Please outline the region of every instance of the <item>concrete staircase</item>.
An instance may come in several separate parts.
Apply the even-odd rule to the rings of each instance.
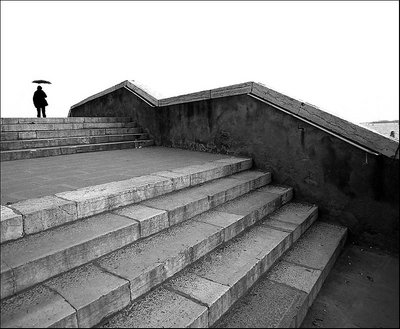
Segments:
[[[206,327],[231,323],[222,317],[265,273],[272,284],[292,285],[298,292],[297,305],[287,298],[282,301],[291,310],[282,317],[270,322],[275,326],[281,326],[289,323],[298,326],[332,265],[345,238],[345,229],[322,223],[315,223],[318,211],[315,205],[293,202],[293,188],[271,184],[271,174],[252,170],[252,159],[228,158],[199,165],[180,168],[122,181],[99,185],[45,197],[18,202],[2,208],[1,229],[2,236],[1,257],[1,327]],[[301,285],[296,278],[298,273],[301,281],[307,277],[307,284]]]
[[[1,141],[0,145],[1,155],[1,161],[6,161],[51,156],[87,152],[111,150],[147,146],[153,145],[154,143],[138,124],[130,118],[122,117],[72,117],[68,118],[1,118]]]

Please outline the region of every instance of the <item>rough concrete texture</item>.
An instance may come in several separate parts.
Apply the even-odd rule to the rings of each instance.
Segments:
[[[77,208],[75,202],[62,199],[55,196],[47,196],[40,198],[27,200],[18,202],[11,205],[9,207],[16,210],[23,215],[24,225],[24,234],[30,234],[42,231],[52,227],[58,226],[70,222],[77,220]]]
[[[117,327],[124,328],[156,328],[160,327],[167,328],[201,328],[207,327],[208,322],[207,307],[198,304],[186,298],[175,293],[162,288],[158,288],[130,306],[105,324],[98,327],[103,328]]]
[[[42,118],[33,117],[31,118],[1,118],[0,121],[2,125],[12,124],[25,123],[40,123],[44,124],[57,123],[69,123],[100,122],[131,122],[133,118],[129,117],[79,117],[57,118],[50,118],[52,117]]]
[[[166,282],[162,287],[184,296],[197,303],[208,307],[208,326],[213,325],[229,308],[236,301],[248,290],[264,271],[272,265],[292,243],[290,233],[284,232],[261,226],[256,226],[216,249],[206,256],[177,274],[171,280]],[[106,322],[105,326],[125,325],[137,310],[129,307],[129,314],[114,316]],[[224,217],[231,221],[234,217],[226,217],[227,214],[211,211],[194,218],[194,220],[201,220],[212,223],[212,217],[219,216],[218,222],[225,226],[229,223],[223,223]],[[160,308],[165,308],[168,301],[159,299],[156,305]],[[304,212],[303,223],[313,214],[308,209]],[[149,308],[143,316],[147,318],[154,311]],[[236,220],[240,221],[244,217],[238,216]],[[253,195],[258,196],[254,191]]]
[[[244,216],[232,214],[216,211],[211,210],[206,213],[196,217],[195,220],[218,226],[224,228],[224,240],[225,242],[229,240],[243,231],[246,227]]]
[[[254,223],[270,213],[276,209],[281,205],[281,201],[280,197],[275,194],[267,192],[262,192],[260,188],[259,190],[256,190],[256,194],[249,195],[245,195],[215,208],[216,211],[245,216],[246,226],[250,225]]]
[[[297,308],[300,308],[306,298],[306,293],[297,290],[293,288],[264,279],[259,281],[248,293],[248,294],[230,309],[228,314],[214,326],[218,328],[277,328],[275,327],[289,328],[293,324],[292,320],[296,315]]]
[[[58,294],[43,286],[38,286],[33,289],[18,295],[14,296],[10,299],[1,301],[1,328],[43,328],[51,326],[63,328],[77,328],[78,324],[74,308],[69,304]]]
[[[54,196],[48,196],[37,199],[32,199],[18,202],[10,206],[24,214],[25,226],[25,233],[28,234],[39,232],[51,227],[57,226],[79,218],[83,218],[130,204],[159,196],[171,192],[175,188],[184,186],[178,185],[170,178],[157,175],[145,175],[121,181],[115,181],[107,183],[59,193]],[[246,160],[236,159],[229,159],[229,162],[211,162],[200,165],[188,167],[190,177],[196,176],[198,181],[204,182],[230,174],[234,173],[236,169],[241,171],[241,162],[245,162],[245,167],[250,162]],[[201,201],[204,207],[203,211],[208,209],[208,205],[207,194]],[[169,215],[169,220],[171,225],[176,224],[174,213],[171,211]],[[188,193],[194,193],[195,192],[184,192],[185,198]],[[202,209],[201,204],[197,208]],[[184,170],[185,168],[176,170]],[[54,216],[55,220],[51,220]]]
[[[0,243],[11,240],[17,239],[23,236],[23,224],[22,215],[16,213],[11,209],[5,206],[1,206],[1,214]]]
[[[27,199],[35,198],[95,185],[129,179],[133,177],[148,175],[160,171],[168,171],[179,167],[188,166],[217,160],[228,156],[223,155],[160,147],[85,153],[52,157],[32,159],[1,163],[1,204],[13,203]]]
[[[398,255],[392,255],[366,245],[362,246],[348,244],[339,258],[326,280],[303,322],[301,328],[365,328],[369,327],[382,328],[399,328],[399,260]]]
[[[198,276],[192,273],[186,273],[184,272],[163,286],[163,287],[176,292],[182,295],[186,295],[190,297],[190,299],[194,300],[201,305],[207,305],[208,309],[208,326],[210,326],[224,314],[232,303],[229,292],[229,287],[209,280]]]
[[[86,263],[103,255],[129,244],[139,238],[139,227],[138,222],[113,214],[100,215],[68,225],[34,235],[3,245],[1,249],[1,259],[12,269],[1,272],[1,277],[13,276],[12,286],[4,286],[2,281],[1,297],[3,298],[68,270]]]
[[[164,193],[168,193],[172,191],[172,185],[169,179],[156,176],[147,175],[147,176],[136,177],[131,179],[103,184],[80,189],[73,191],[59,193],[55,196],[77,202],[78,217],[82,218],[136,202]]]
[[[210,206],[207,195],[201,191],[198,191],[198,188],[192,188],[162,196],[142,202],[143,205],[154,208],[168,211],[169,226],[175,225],[180,222],[188,219],[198,214],[208,210]]]
[[[305,292],[309,294],[312,290],[318,279],[322,271],[304,267],[288,262],[281,260],[268,272],[266,276],[269,280],[289,286]]]
[[[135,205],[129,206],[118,209],[112,212],[119,215],[131,218],[139,222],[140,224],[140,237],[142,238],[151,235],[160,231],[168,227],[169,226],[168,219],[168,213],[165,211],[148,207],[141,204],[137,204]]]
[[[345,228],[338,226],[317,222],[305,233],[302,239],[298,241],[298,243],[284,255],[283,260],[297,264],[306,266],[314,269],[323,270],[326,266],[331,258],[333,253],[336,249],[338,242],[337,236],[345,235],[346,231]]]
[[[156,172],[152,175],[164,177],[171,179],[173,187],[174,190],[178,190],[186,188],[190,186],[190,175],[182,173],[178,173],[171,171],[158,171],[160,172]]]
[[[271,181],[271,173],[269,172],[265,172],[253,170],[251,171],[246,171],[230,176],[230,178],[232,178],[242,180],[247,180],[252,179],[252,184],[249,188],[254,189],[261,187],[270,183]]]
[[[350,228],[350,238],[398,251],[399,231],[398,221],[399,215],[399,161],[392,158],[398,145],[394,143],[390,155],[372,155],[334,136],[248,95],[240,95],[203,100],[154,108],[150,107],[127,90],[119,89],[104,97],[98,98],[74,108],[71,115],[127,115],[132,116],[152,132],[157,145],[169,146],[194,150],[251,157],[256,167],[272,173],[274,177],[274,182],[293,186],[297,199],[318,204],[322,215],[328,216],[337,223]],[[336,129],[341,136],[346,133],[362,142],[362,136],[366,129],[331,116],[307,105],[288,98],[283,98],[275,92],[276,101],[298,113],[315,119]],[[265,87],[259,86],[257,93],[262,97],[271,97],[265,91]],[[352,126],[351,131],[342,128]],[[380,136],[369,132],[369,136]]]
[[[117,251],[99,260],[97,264],[108,271],[126,279],[131,282],[131,298],[134,299],[146,292],[157,284],[181,270],[198,257],[213,249],[223,241],[222,228],[193,220],[190,220],[178,225],[170,228],[146,239],[139,241],[135,244],[126,248]]]
[[[191,272],[199,276],[218,283],[231,287],[230,293],[233,301],[239,298],[255,281],[259,277],[261,269],[261,263],[264,259],[266,255],[277,249],[280,254],[284,252],[286,246],[285,241],[290,234],[258,226],[231,240],[225,245],[215,251],[197,263],[191,268]],[[271,257],[272,262],[277,259]]]
[[[330,264],[335,261],[346,234],[346,229],[323,223],[315,223],[282,257],[249,291],[243,299],[239,300],[231,310],[217,323],[216,327],[299,327],[305,316],[308,308],[311,304],[319,290],[325,277],[323,271],[329,270]],[[329,242],[322,246],[323,252],[316,248],[315,241],[326,235]],[[294,260],[293,254],[302,255],[298,262],[304,264],[313,264],[314,268],[295,264],[287,259]],[[316,258],[320,260],[319,264],[315,263]]]
[[[129,282],[101,270],[96,266],[89,264],[60,276],[45,283],[46,286],[60,294],[77,312],[77,318],[79,327],[89,328],[97,324],[104,318],[126,307],[130,302],[130,295]]]
[[[267,217],[267,219],[263,221],[262,225],[264,225],[280,229],[289,232],[293,232],[293,238],[295,242],[309,227],[318,217],[318,208],[314,205],[302,203],[294,202],[290,203],[285,205]]]

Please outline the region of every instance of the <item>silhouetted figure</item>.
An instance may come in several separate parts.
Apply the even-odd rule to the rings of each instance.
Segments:
[[[33,99],[34,106],[36,107],[37,111],[37,117],[40,118],[40,114],[42,110],[43,119],[44,118],[46,118],[45,108],[48,104],[45,98],[47,97],[46,93],[43,91],[41,86],[38,86],[36,91],[34,92]]]

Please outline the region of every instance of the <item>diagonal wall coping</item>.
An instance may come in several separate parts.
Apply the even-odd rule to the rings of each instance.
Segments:
[[[385,136],[321,110],[315,106],[295,99],[273,90],[259,83],[253,82],[248,82],[182,95],[161,99],[157,99],[142,88],[133,83],[133,81],[126,80],[121,83],[89,97],[71,107],[69,115],[73,109],[83,104],[121,88],[125,88],[140,98],[153,107],[162,107],[210,99],[240,95],[248,95],[318,128],[369,153],[376,155],[380,154],[397,159],[399,158],[399,143]]]

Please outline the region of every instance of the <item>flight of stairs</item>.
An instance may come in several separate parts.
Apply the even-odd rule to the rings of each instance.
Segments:
[[[299,325],[340,250],[346,235],[346,230],[340,227],[317,222],[318,210],[316,206],[293,201],[293,188],[271,184],[271,174],[252,169],[252,159],[228,158],[203,164],[160,172],[124,181],[103,184],[38,199],[21,201],[2,208],[1,283],[1,327],[205,327],[228,324],[223,315],[261,278],[269,274],[272,284],[292,285],[300,297],[296,301],[286,298],[286,311],[281,315],[272,307],[265,311],[265,316],[275,316],[270,326]],[[297,275],[308,283],[301,286],[296,280]]]
[[[122,117],[71,117],[67,118],[1,118],[1,142],[0,147],[1,161],[25,159],[87,152],[111,150],[140,147],[153,145],[154,143],[138,124],[130,118]]]

